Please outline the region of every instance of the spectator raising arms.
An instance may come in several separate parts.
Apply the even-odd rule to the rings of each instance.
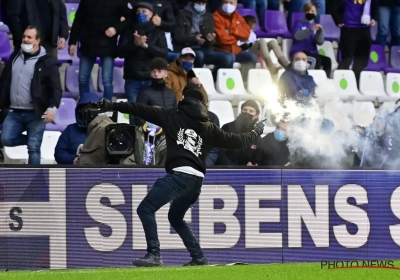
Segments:
[[[316,58],[316,64],[315,68],[320,69],[322,66],[328,78],[330,78],[331,74],[332,63],[330,58],[326,56],[322,55],[318,53],[317,45],[322,45],[324,42],[324,36],[323,29],[322,25],[313,23],[317,13],[317,9],[315,5],[311,2],[304,5],[305,18],[301,20],[295,21],[292,32],[294,37],[293,43],[290,54],[292,56],[298,52],[304,52],[308,56]]]
[[[81,43],[79,51],[80,56],[79,65],[79,93],[81,97],[86,93],[90,92],[90,79],[93,67],[96,62],[97,57],[101,58],[102,78],[104,89],[104,98],[111,100],[113,93],[113,76],[114,60],[116,53],[116,49],[117,39],[115,26],[119,23],[123,8],[123,0],[81,0],[77,10],[71,30],[71,34],[69,42],[69,53],[72,57],[77,54],[77,42]]]
[[[237,45],[238,41],[247,41],[250,36],[250,28],[243,18],[237,10],[237,0],[223,0],[220,9],[214,13],[215,28],[216,36],[216,49],[227,52],[232,54],[232,59],[230,68],[232,68],[234,61],[238,62],[242,64],[242,70],[243,80],[246,81],[249,68],[255,68],[257,61],[257,57],[254,53],[242,51],[242,49]]]
[[[161,29],[155,26],[152,20],[154,7],[146,2],[139,2],[133,8],[130,17],[118,24],[116,30],[122,32],[119,42],[118,49],[118,55],[125,58],[124,63],[124,68],[125,90],[127,97],[130,102],[135,102],[139,91],[150,86],[152,82],[151,77],[150,62],[153,58],[158,57],[166,58],[168,51],[165,34]],[[130,123],[133,124],[135,119],[130,115]]]

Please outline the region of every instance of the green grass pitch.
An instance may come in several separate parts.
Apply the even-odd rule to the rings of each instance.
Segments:
[[[335,270],[321,269],[319,263],[297,263],[293,264],[244,265],[228,266],[186,267],[139,268],[123,268],[101,269],[58,270],[34,271],[16,271],[0,272],[0,279],[4,279],[11,280],[15,279],[28,280],[62,280],[66,279],[89,280],[176,280],[208,280],[213,279],[220,280],[247,279],[251,280],[264,279],[292,279],[307,280],[322,279],[326,280],[331,279],[338,279],[342,280],[353,279],[400,279],[400,270],[383,269],[375,268],[339,269]],[[400,261],[395,261],[395,267],[400,267]]]

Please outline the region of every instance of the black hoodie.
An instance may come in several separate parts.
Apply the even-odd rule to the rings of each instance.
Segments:
[[[204,159],[212,147],[217,147],[231,149],[238,149],[246,146],[253,142],[258,136],[252,131],[246,133],[238,134],[239,135],[225,132],[209,121],[208,112],[206,105],[197,99],[191,98],[186,98],[179,102],[177,109],[171,109],[157,108],[148,106],[134,102],[127,102],[113,103],[113,110],[134,115],[159,126],[163,127],[167,143],[167,154],[165,166],[167,172],[178,167],[189,166],[205,174],[206,170]]]

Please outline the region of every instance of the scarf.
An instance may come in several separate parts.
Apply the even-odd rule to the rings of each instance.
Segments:
[[[370,8],[371,10],[371,0],[366,0],[364,6],[363,14],[361,18],[361,23],[366,25],[370,25],[371,21]]]
[[[143,162],[144,165],[151,165],[153,158],[154,154],[155,140],[155,136],[156,132],[155,129],[147,129],[147,139],[144,143]]]

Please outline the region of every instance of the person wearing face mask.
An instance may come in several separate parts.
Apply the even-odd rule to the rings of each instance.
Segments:
[[[196,54],[191,48],[187,47],[187,48],[182,49],[179,59],[168,65],[168,74],[166,78],[166,86],[174,91],[176,98],[178,101],[182,99],[182,93],[185,87],[189,84],[195,84],[204,94],[207,99],[207,94],[205,90],[196,76],[193,70],[192,71],[193,67],[196,56]]]
[[[315,68],[318,69],[322,67],[326,74],[329,79],[331,75],[332,62],[330,58],[326,56],[322,55],[318,53],[317,45],[322,45],[324,42],[324,36],[323,29],[322,25],[313,23],[317,14],[317,10],[316,5],[310,2],[304,5],[305,18],[301,20],[297,20],[294,24],[292,29],[292,33],[294,38],[292,47],[290,53],[291,56],[298,52],[304,52],[308,56],[314,57],[316,60],[316,64]]]
[[[139,91],[148,87],[152,84],[150,65],[150,61],[156,57],[167,58],[168,49],[165,34],[159,27],[155,26],[152,20],[154,13],[153,5],[146,2],[139,2],[133,8],[130,3],[131,11],[134,15],[118,24],[116,26],[117,33],[121,33],[120,39],[117,48],[118,57],[124,58],[124,68],[125,90],[127,98],[130,102],[135,102]],[[130,123],[134,125],[134,117],[130,115]]]
[[[216,38],[216,42],[215,49],[222,52],[231,54],[229,63],[230,67],[226,68],[233,68],[234,61],[240,63],[242,66],[241,70],[244,82],[246,82],[249,69],[254,68],[258,60],[257,55],[251,52],[244,51],[238,44],[238,41],[246,42],[250,38],[251,31],[249,26],[237,10],[237,0],[222,0],[220,9],[214,13],[214,17]]]
[[[255,154],[254,152],[255,158],[251,160],[258,166],[290,166],[290,159],[289,161],[290,153],[288,147],[288,123],[282,120],[277,124],[275,131],[271,133],[269,133],[264,137],[258,139],[257,144],[257,151]]]
[[[167,70],[168,66],[167,62],[165,59],[157,57],[151,60],[150,65],[152,83],[150,87],[147,88],[140,91],[138,95],[137,102],[140,103],[151,106],[159,106],[166,109],[172,109],[177,107],[177,102],[175,94],[172,90],[166,87],[165,80],[168,74]],[[135,125],[139,126],[143,125],[144,121],[139,118],[135,118]]]
[[[100,100],[99,96],[95,93],[89,92],[82,96],[79,100],[75,111],[76,123],[71,124],[66,127],[59,138],[57,144],[55,148],[55,159],[58,164],[79,164],[79,158],[78,147],[86,141],[87,135],[87,125],[86,121],[87,113],[87,109],[94,105],[89,104],[92,103],[96,103]]]
[[[22,41],[21,48],[14,51],[7,63],[0,79],[0,111],[9,110],[3,124],[1,139],[3,146],[15,147],[13,146],[27,145],[29,157],[28,164],[40,164],[41,158],[41,145],[46,123],[50,123],[54,120],[55,114],[60,104],[62,93],[59,70],[56,58],[47,52],[41,45],[41,34],[38,28],[33,26],[28,26],[24,33]],[[21,134],[26,131],[27,135]]]
[[[223,125],[221,129],[227,132],[232,133],[244,133],[250,131],[253,126],[257,121],[260,113],[260,108],[256,101],[252,100],[248,100],[242,104],[241,109],[241,114],[237,117],[235,121]],[[239,165],[244,166],[249,165],[253,165],[252,159],[255,157],[254,154],[257,148],[257,140],[247,147],[239,150],[235,150],[221,149],[219,155],[216,165],[234,166]]]
[[[307,71],[307,56],[304,52],[299,52],[294,55],[291,63],[286,70],[281,76],[278,83],[278,88],[280,95],[280,101],[282,104],[286,100],[294,100],[300,103],[309,103],[310,99],[315,97],[315,92],[316,84],[312,76],[309,75]]]

